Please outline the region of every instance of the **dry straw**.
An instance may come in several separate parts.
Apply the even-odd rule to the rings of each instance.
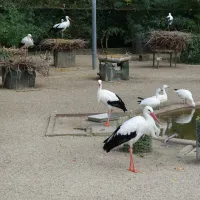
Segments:
[[[4,55],[4,59],[5,58],[13,56],[18,56],[16,55],[20,56],[24,56],[26,54],[26,50],[25,49],[21,49],[13,47],[9,48],[4,47],[0,48],[0,52],[3,57]]]
[[[46,39],[44,40],[40,43],[39,48],[41,48],[43,50],[51,50],[49,51],[53,50],[64,51],[69,51],[81,49],[85,48],[87,43],[89,42],[79,39],[74,39],[70,40],[62,39]]]
[[[0,67],[13,68],[11,69],[20,70],[25,69],[30,72],[34,70],[36,70],[36,71],[44,76],[48,76],[49,74],[49,63],[42,58],[38,56],[32,56],[22,57],[17,56],[1,61],[0,62]]]
[[[147,44],[151,49],[152,51],[159,50],[171,50],[177,53],[182,51],[186,49],[187,45],[190,41],[191,39],[191,35],[192,34],[183,32],[175,31],[154,31],[150,33],[149,42],[148,40]]]

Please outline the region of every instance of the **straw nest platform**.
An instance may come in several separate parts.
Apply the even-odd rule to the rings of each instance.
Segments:
[[[50,50],[65,51],[69,51],[83,49],[87,46],[86,45],[88,42],[81,39],[74,39],[70,40],[62,39],[45,39],[40,43],[39,48],[43,50],[47,50],[52,51]]]
[[[193,36],[189,33],[182,32],[176,31],[154,31],[150,33],[149,39],[146,45],[148,45],[151,49],[152,51],[161,50],[170,50],[176,52],[174,53],[178,53],[186,49],[186,48],[188,44],[191,40],[191,36]]]
[[[4,47],[0,49],[0,67],[8,68],[16,70],[26,70],[29,72],[36,71],[44,76],[48,76],[49,74],[49,64],[45,59],[40,56],[23,56],[25,55],[25,51],[21,49],[11,48],[6,48]]]

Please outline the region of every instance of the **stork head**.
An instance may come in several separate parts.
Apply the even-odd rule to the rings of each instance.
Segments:
[[[68,16],[64,17],[67,19],[65,20],[70,20],[72,19]]]
[[[169,13],[169,16],[171,16],[171,13]]]
[[[148,106],[146,106],[143,111],[144,114],[148,114],[149,115],[160,124],[160,122],[156,116],[154,112],[152,107]]]
[[[167,85],[163,85],[163,89],[169,88],[169,86]]]
[[[158,93],[162,90],[159,88],[155,91]]]
[[[61,19],[61,23],[64,22],[64,19]]]
[[[161,89],[159,87],[156,91],[156,96],[158,96],[161,91]]]
[[[28,34],[28,37],[32,39],[32,35],[30,34]]]
[[[98,80],[99,88],[102,84],[102,80]]]

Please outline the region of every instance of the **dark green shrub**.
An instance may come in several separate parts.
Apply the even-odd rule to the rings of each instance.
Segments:
[[[152,151],[152,137],[147,135],[145,135],[145,136],[139,139],[133,146],[133,153],[137,154],[138,153],[148,153]],[[125,144],[123,147],[123,151],[128,152],[129,152],[129,145]]]
[[[181,53],[180,60],[181,63],[194,64],[200,64],[200,35],[195,35],[192,39],[192,40],[189,44],[186,50],[185,50]]]

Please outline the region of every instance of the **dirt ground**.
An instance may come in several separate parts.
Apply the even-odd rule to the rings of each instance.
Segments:
[[[176,156],[182,146],[178,145],[170,145],[164,146],[160,141],[153,141],[153,153],[142,156],[138,155],[134,156],[136,167],[142,172],[137,174],[128,171],[129,161],[129,155],[116,149],[107,154],[102,149],[104,137],[77,137],[69,136],[45,137],[49,116],[53,113],[81,113],[106,112],[106,108],[101,104],[97,104],[96,92],[97,92],[98,69],[92,70],[92,60],[90,55],[78,55],[77,60],[77,67],[63,72],[56,71],[52,66],[49,77],[43,77],[38,74],[36,80],[36,86],[35,90],[18,91],[1,88],[0,102],[1,106],[0,119],[1,123],[0,130],[0,199],[5,200],[83,200],[109,200],[114,199],[127,200],[131,199],[152,200],[190,200],[199,199],[200,195],[199,189],[200,181],[200,166],[195,162],[195,158],[188,160]],[[138,111],[137,96],[145,97],[152,96],[157,88],[165,84],[169,85],[168,94],[169,100],[167,105],[180,104],[180,100],[173,91],[174,88],[184,88],[192,91],[195,102],[200,100],[200,66],[178,64],[176,68],[170,68],[168,63],[162,63],[160,69],[152,69],[152,62],[130,61],[130,80],[124,81],[104,82],[102,87],[117,93],[126,103],[128,110]],[[184,170],[175,170],[179,168]]]

